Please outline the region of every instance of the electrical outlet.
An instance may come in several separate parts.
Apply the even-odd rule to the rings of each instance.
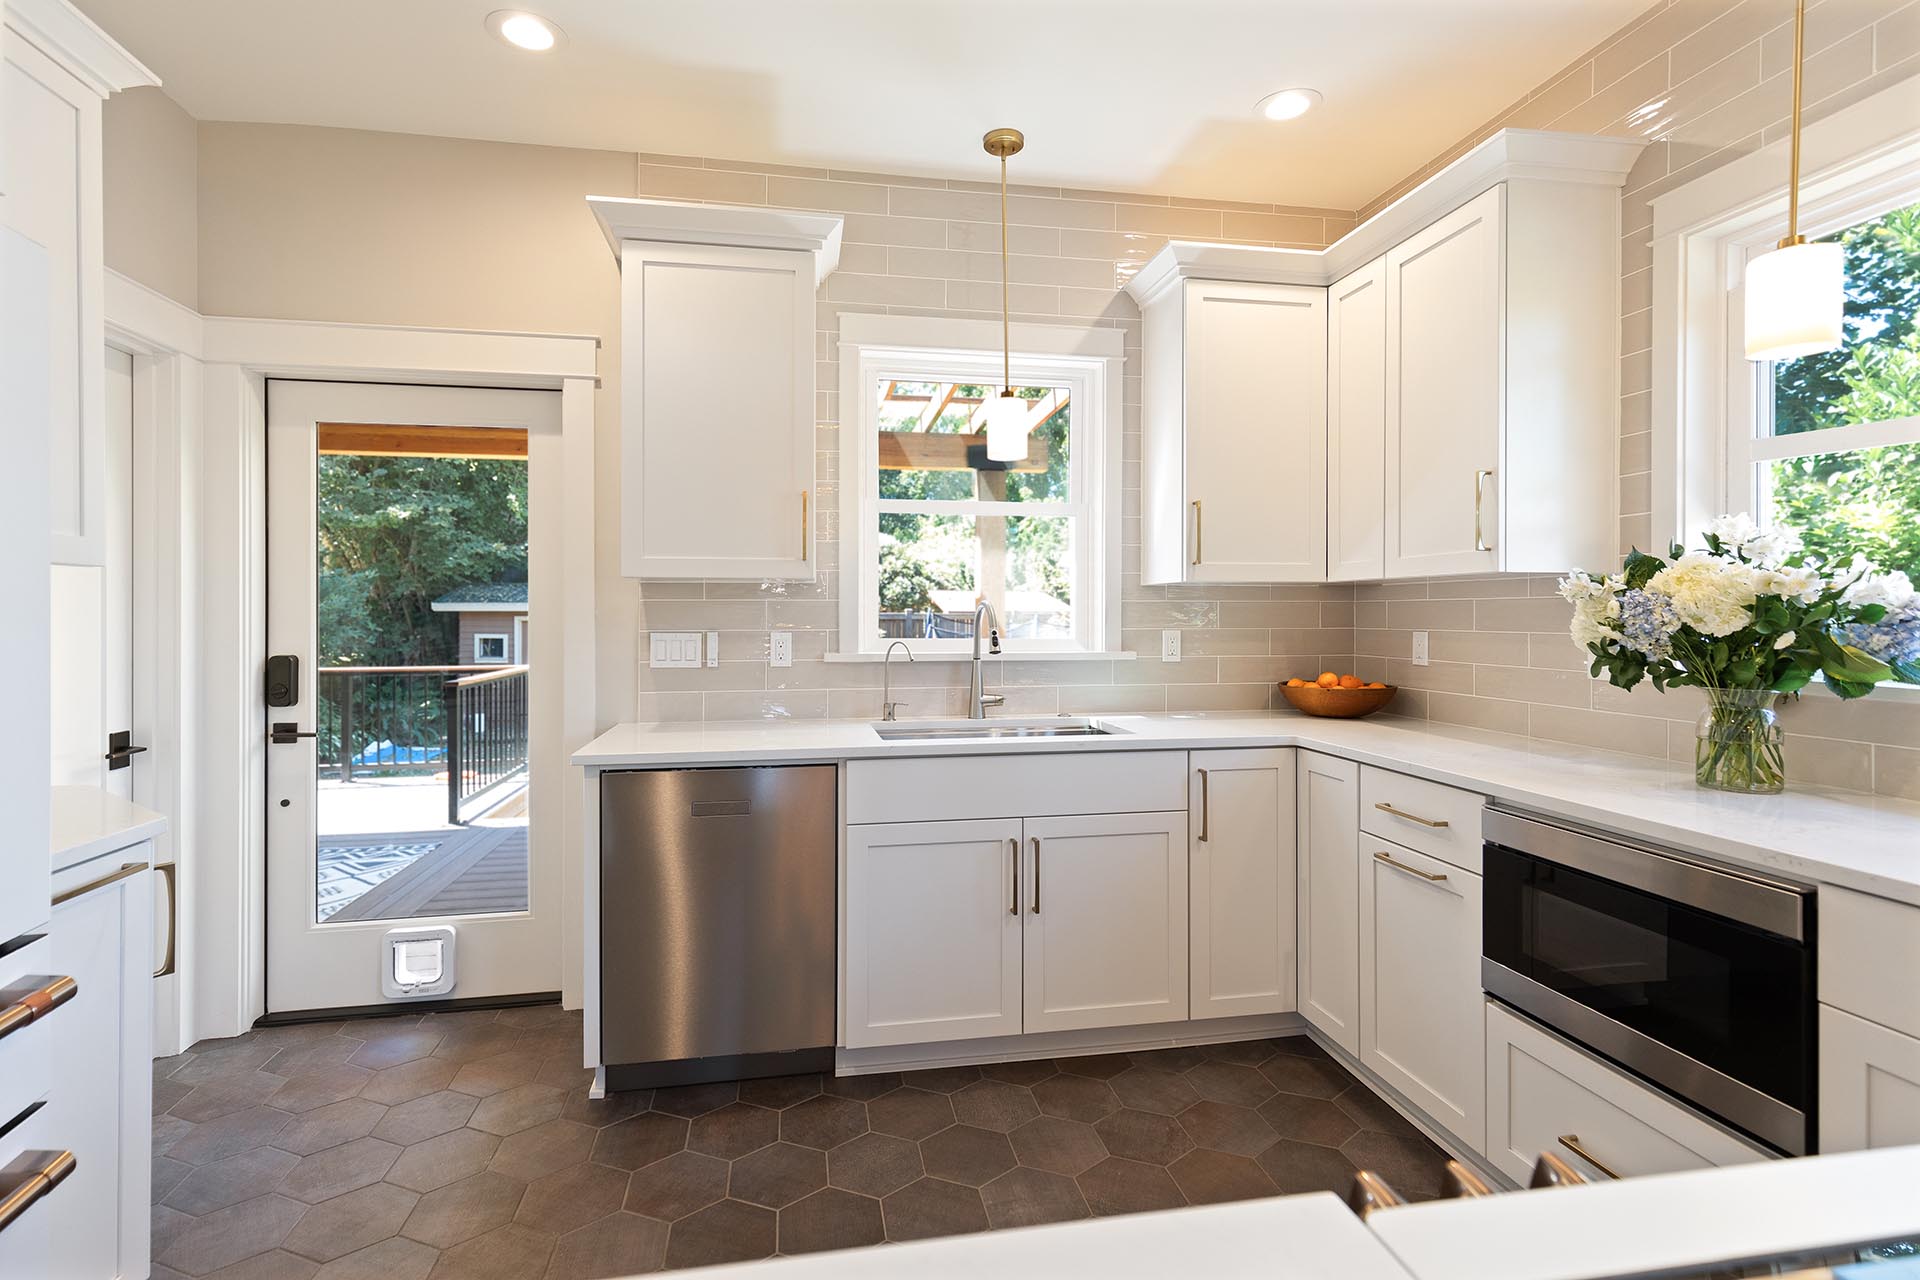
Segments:
[[[1180,661],[1182,650],[1181,645],[1182,633],[1179,629],[1167,629],[1162,631],[1160,658],[1165,661]]]
[[[791,631],[775,631],[770,634],[769,661],[771,667],[791,667],[793,660],[793,637]]]
[[[1425,631],[1414,631],[1412,635],[1412,663],[1416,666],[1429,666],[1429,633]]]

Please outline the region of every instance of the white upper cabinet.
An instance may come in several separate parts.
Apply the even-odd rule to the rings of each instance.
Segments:
[[[1502,189],[1494,188],[1390,251],[1386,258],[1385,510],[1386,574],[1393,577],[1497,571],[1497,488],[1502,386]]]
[[[1147,583],[1317,581],[1325,575],[1325,469],[1326,290],[1292,285],[1176,279],[1143,307],[1147,356],[1144,375],[1143,578]]]
[[[815,299],[817,287],[837,262],[842,219],[774,210],[595,197],[589,200],[620,260],[622,276],[621,567],[634,578],[811,579],[816,572],[815,411]]]
[[[1328,301],[1327,465],[1327,578],[1332,581],[1378,580],[1385,576],[1385,468],[1386,308],[1385,259],[1377,259],[1330,286]]]

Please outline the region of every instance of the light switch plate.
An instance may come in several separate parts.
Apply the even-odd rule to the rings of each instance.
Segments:
[[[1412,636],[1412,664],[1418,666],[1429,666],[1429,633],[1425,631],[1413,631]]]
[[[769,660],[771,667],[791,667],[793,660],[793,637],[791,631],[775,631],[770,633]]]
[[[708,631],[706,635],[706,665],[711,668],[720,666],[719,647],[719,631]]]
[[[1179,629],[1164,629],[1161,634],[1161,647],[1160,658],[1165,661],[1176,661],[1181,659],[1181,640],[1182,634]]]
[[[701,632],[652,632],[650,636],[650,656],[649,665],[653,668],[698,668],[701,664]]]

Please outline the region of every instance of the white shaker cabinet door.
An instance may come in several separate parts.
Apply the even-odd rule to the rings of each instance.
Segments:
[[[1181,1021],[1188,1017],[1188,939],[1187,812],[1172,812],[1028,819],[1023,823],[1028,863],[1023,915],[1025,935],[1025,1029],[1028,1033]]]
[[[814,576],[814,342],[815,258],[808,251],[671,244],[628,240],[621,247],[623,376],[621,442],[622,573],[635,577],[747,579],[769,577],[809,580]]]
[[[1321,581],[1325,576],[1326,510],[1325,476],[1326,290],[1313,287],[1195,281],[1186,285],[1184,463],[1187,542],[1183,580],[1217,582]]]
[[[1327,464],[1328,579],[1332,581],[1379,580],[1385,575],[1385,488],[1386,269],[1384,257],[1368,264],[1330,286],[1328,305]]]
[[[1192,752],[1190,808],[1191,976],[1190,1016],[1195,1019],[1289,1012],[1295,1008],[1295,753],[1291,748]]]
[[[1021,823],[1016,819],[853,825],[847,829],[844,975],[843,979],[844,1045],[851,1048],[938,1042],[1018,1034],[1022,1031],[1021,941]]]
[[[1369,837],[1361,845],[1360,913],[1360,1059],[1434,1121],[1477,1150],[1484,1149],[1486,1089],[1485,1044],[1482,1034],[1484,1000],[1479,977],[1481,946],[1481,877],[1424,854]]]
[[[1299,963],[1298,1004],[1305,1019],[1356,1057],[1360,1051],[1359,1028],[1359,766],[1352,761],[1300,750],[1297,771],[1297,924]]]
[[[1820,1051],[1819,1150],[1824,1153],[1920,1144],[1920,1040],[1832,1007],[1820,1005],[1818,1027]]]
[[[1504,389],[1504,187],[1495,187],[1389,251],[1385,259],[1386,341],[1385,459],[1385,570],[1388,577],[1489,572],[1499,569],[1499,465]]]

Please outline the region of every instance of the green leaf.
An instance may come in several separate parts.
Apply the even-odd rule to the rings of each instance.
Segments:
[[[1651,578],[1666,566],[1666,562],[1657,557],[1633,549],[1629,552],[1624,565],[1626,585],[1630,588],[1643,588]]]
[[[1803,668],[1792,667],[1779,676],[1771,686],[1778,693],[1794,693],[1805,687],[1810,681],[1813,673]]]
[[[1892,669],[1882,662],[1854,646],[1840,644],[1824,633],[1815,632],[1815,645],[1822,662],[1822,668],[1831,683],[1840,682],[1869,686],[1892,678]]]

